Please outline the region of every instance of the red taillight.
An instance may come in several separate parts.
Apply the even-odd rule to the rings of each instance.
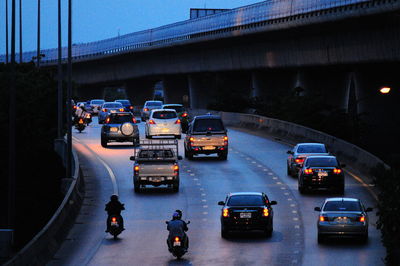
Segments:
[[[113,223],[117,222],[117,218],[116,217],[112,217],[112,221]]]
[[[120,108],[119,111],[122,112],[125,110],[122,108]]]
[[[110,122],[110,118],[109,117],[105,119],[107,120],[104,122],[108,124]]]
[[[190,136],[189,141],[194,141],[195,140],[192,136],[191,138]]]
[[[178,165],[174,165],[173,168],[174,171],[178,171],[179,170],[179,166]]]
[[[133,110],[133,106],[130,106],[129,109]]]
[[[137,172],[139,171],[140,167],[137,165],[134,166],[134,171]]]
[[[319,216],[319,221],[322,222],[326,221],[326,217],[322,216]]]
[[[180,242],[180,241],[179,237],[175,237],[174,241],[176,242]]]
[[[74,104],[73,109],[77,109],[77,105],[76,107]]]
[[[86,118],[89,118],[89,120],[91,116],[92,115],[88,114],[87,113]]]
[[[296,163],[301,164],[304,162],[304,158],[296,158],[295,161]]]
[[[154,120],[149,120],[148,123],[151,124],[156,124]]]
[[[360,218],[359,216],[359,221],[361,222],[365,222],[365,216],[361,216]]]
[[[224,145],[227,146],[228,144],[228,137],[226,136],[223,137],[224,143]]]
[[[229,217],[229,210],[226,208],[224,208],[223,211],[222,215],[224,216],[222,217]]]
[[[144,108],[144,112],[145,110],[146,112],[150,110],[148,108]]]
[[[135,118],[133,116],[132,121],[134,123],[136,123],[137,122]]]
[[[80,118],[78,123],[81,124],[85,123],[84,122],[82,118]]]
[[[311,169],[305,169],[304,172],[306,174],[313,174],[313,170]]]
[[[182,114],[182,117],[187,117],[188,115],[186,112]]]
[[[107,112],[107,110],[108,109],[104,108],[103,107],[102,112]]]
[[[333,173],[335,174],[339,174],[343,172],[342,171],[341,169],[334,168],[336,169],[333,169]]]
[[[181,124],[181,123],[180,119],[177,119],[175,123],[176,124]]]
[[[264,217],[268,217],[269,216],[269,212],[268,208],[264,208],[263,211],[263,215]]]

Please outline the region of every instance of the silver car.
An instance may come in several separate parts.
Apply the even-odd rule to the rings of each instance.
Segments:
[[[100,124],[104,123],[104,122],[109,114],[112,113],[120,112],[124,112],[124,108],[122,104],[118,102],[107,102],[103,104],[100,111],[98,115],[98,123]]]
[[[156,101],[152,100],[154,101],[146,101],[144,105],[142,110],[141,111],[141,117],[142,121],[146,121],[149,117],[150,113],[153,109],[161,109],[163,104],[163,102],[161,101]]]
[[[181,126],[181,122],[175,110],[171,109],[156,109],[152,110],[149,118],[146,122],[145,128],[145,132],[146,138],[151,138],[154,136],[173,136],[179,139],[181,138],[182,131]]]
[[[359,237],[364,242],[368,242],[368,224],[369,222],[367,212],[372,211],[372,208],[365,208],[361,201],[355,198],[327,198],[320,209],[320,207],[315,207],[314,211],[320,211],[317,224],[318,230],[318,243],[322,243],[327,236],[346,237]]]
[[[299,143],[291,150],[287,151],[288,156],[287,161],[287,174],[291,176],[297,177],[300,169],[302,168],[305,160],[308,156],[325,155],[330,155],[325,144],[319,143]]]
[[[102,105],[103,105],[105,101],[101,99],[94,99],[90,101],[90,105],[92,109],[93,114],[98,114],[100,110]]]

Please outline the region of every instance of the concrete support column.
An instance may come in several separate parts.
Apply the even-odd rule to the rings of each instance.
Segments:
[[[100,86],[88,85],[81,85],[81,86],[74,89],[73,94],[72,96],[75,101],[86,101],[94,99],[103,99],[104,95],[104,87]]]
[[[128,98],[135,107],[139,107],[143,106],[144,102],[148,100],[152,100],[154,95],[154,86],[157,81],[156,79],[136,79],[134,80],[130,80],[126,81],[125,86],[125,91],[127,95]]]
[[[190,108],[195,109],[206,109],[209,103],[216,99],[214,94],[216,87],[216,78],[215,74],[192,74],[187,76],[189,92],[189,102]]]
[[[164,92],[164,102],[167,103],[173,103],[182,104],[186,107],[190,106],[189,105],[189,89],[188,80],[186,76],[187,75],[178,75],[176,76],[168,76],[163,78]]]

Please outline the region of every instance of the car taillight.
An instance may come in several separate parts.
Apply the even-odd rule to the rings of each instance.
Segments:
[[[174,241],[176,242],[180,242],[180,241],[179,237],[175,237]]]
[[[119,111],[122,112],[125,110],[122,108],[120,108]]]
[[[107,112],[107,110],[108,109],[104,108],[103,107],[102,112]]]
[[[194,141],[196,139],[192,137],[191,138],[190,136],[189,141]]]
[[[156,124],[154,120],[149,120],[148,123],[151,124]]]
[[[188,115],[185,111],[182,115],[182,117],[187,117]]]
[[[229,137],[225,136],[223,137],[224,143],[225,146],[228,145],[228,138]]]
[[[365,222],[365,216],[361,216],[360,218],[359,216],[359,221],[361,222]]]
[[[333,169],[333,173],[335,174],[339,174],[343,172],[342,171],[341,169],[334,168],[336,169]]]
[[[189,144],[190,146],[194,146],[194,143],[193,143],[195,139],[194,137],[190,137],[189,140]]]
[[[319,218],[320,223],[321,222],[328,221],[328,217],[327,217],[320,215]]]
[[[264,217],[268,217],[269,216],[269,212],[268,208],[264,208],[263,211],[263,215]]]
[[[88,114],[87,113],[86,118],[90,118],[89,119],[92,117],[90,116],[92,115]]]
[[[175,171],[178,171],[179,169],[179,167],[176,163],[173,167],[174,172]]]
[[[134,166],[134,171],[139,171],[140,167],[137,165]]]
[[[148,108],[144,108],[144,112],[145,110],[146,112],[150,110]]]
[[[133,116],[132,121],[134,123],[136,123],[137,122],[135,118]]]
[[[107,120],[105,122],[107,125],[110,121],[110,118],[109,117],[105,119]]]
[[[82,118],[80,118],[78,123],[81,124],[85,123],[84,122]]]
[[[112,221],[114,224],[117,220],[116,217],[112,217]]]
[[[181,123],[180,119],[177,119],[175,123],[176,124],[181,124]]]
[[[222,215],[224,216],[222,217],[229,217],[229,210],[226,208],[224,208],[223,211]]]
[[[304,172],[306,174],[313,174],[313,170],[311,169],[305,169]]]
[[[133,110],[133,106],[130,106],[129,109]]]
[[[304,158],[296,158],[295,161],[296,163],[301,164],[304,162]]]
[[[73,106],[73,109],[77,109],[77,106]]]

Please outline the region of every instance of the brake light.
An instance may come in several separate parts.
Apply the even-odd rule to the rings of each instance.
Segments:
[[[361,222],[365,222],[365,216],[361,216],[360,218],[359,216],[359,221]]]
[[[268,208],[264,208],[263,212],[263,216],[266,217],[270,216],[269,215],[269,211]]]
[[[304,158],[296,158],[295,161],[296,163],[301,164],[304,162]]]
[[[228,137],[226,136],[225,135],[223,139],[225,140],[223,141],[228,141]]]
[[[78,123],[81,124],[85,123],[84,122],[82,118],[80,118]]]
[[[190,136],[189,141],[194,141],[195,140],[192,136],[191,138]]]
[[[148,108],[144,108],[144,112],[145,110],[146,112],[150,110]]]
[[[116,217],[112,217],[112,222],[115,223],[116,223],[117,220]]]
[[[108,124],[110,122],[110,118],[108,117],[107,117],[105,122]]]
[[[135,165],[134,167],[134,171],[138,172],[140,168],[138,165]]]
[[[175,242],[179,242],[180,241],[179,237],[175,237],[174,241],[175,239]]]
[[[76,107],[74,104],[73,109],[77,109],[77,105]]]
[[[91,116],[92,115],[88,114],[87,113],[86,118],[89,118],[89,120]]]
[[[226,136],[223,137],[224,143],[224,145],[227,146],[228,144],[228,137]]]
[[[177,119],[175,123],[176,124],[181,124],[181,123],[180,119]]]
[[[102,109],[103,112],[107,112],[107,109],[105,108]]]
[[[122,108],[120,108],[119,111],[122,112],[125,110]]]
[[[182,115],[182,117],[187,117],[188,115],[185,111]]]
[[[342,170],[340,169],[335,168],[333,171],[334,174],[338,174],[342,173]]]
[[[229,217],[229,210],[226,208],[224,208],[223,211],[222,215],[224,216],[222,217]]]
[[[156,124],[154,120],[149,120],[148,123],[151,124]]]
[[[134,123],[136,123],[137,122],[135,118],[133,116],[132,121]]]
[[[313,174],[313,170],[311,169],[305,169],[304,172],[306,174]]]
[[[173,169],[174,171],[178,171],[179,170],[179,166],[177,164],[173,166]]]
[[[128,108],[132,110],[133,108],[133,106],[131,106]]]

